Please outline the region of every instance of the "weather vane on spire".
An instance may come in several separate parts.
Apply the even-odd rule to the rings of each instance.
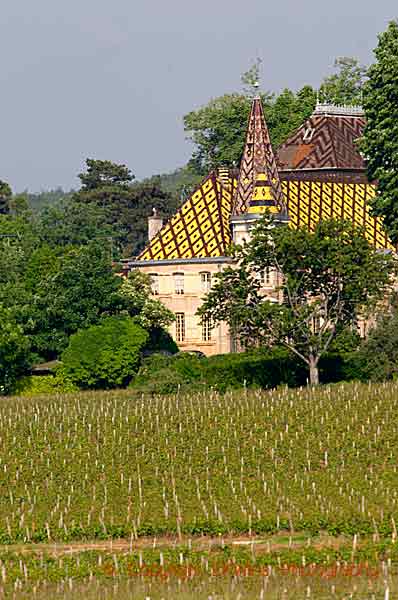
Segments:
[[[241,79],[242,85],[243,83],[245,93],[250,97],[259,98],[260,76],[260,67],[262,60],[257,56],[256,60],[248,70],[242,74]]]

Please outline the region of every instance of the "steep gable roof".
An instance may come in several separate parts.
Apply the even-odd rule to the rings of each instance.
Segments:
[[[233,182],[224,181],[214,172],[207,176],[189,197],[173,217],[167,222],[139,256],[137,260],[165,260],[216,257],[225,255],[227,249],[231,242],[231,233],[229,221],[232,209],[232,198]]]
[[[325,105],[319,105],[315,110],[312,116],[281,145],[277,152],[278,165],[280,169],[298,170],[303,169],[365,169],[365,163],[358,149],[356,142],[362,135],[365,125],[365,118],[361,109],[354,107],[336,107]]]

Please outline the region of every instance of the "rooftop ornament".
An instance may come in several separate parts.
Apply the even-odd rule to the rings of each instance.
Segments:
[[[317,102],[314,112],[315,115],[340,116],[356,117],[360,116],[364,116],[364,111],[361,106],[349,105],[336,105],[329,103],[321,103]]]

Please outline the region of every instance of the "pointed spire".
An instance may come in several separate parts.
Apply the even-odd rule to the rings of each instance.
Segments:
[[[268,210],[275,213],[284,211],[285,203],[278,172],[276,162],[270,141],[268,130],[265,120],[260,96],[256,94],[252,102],[251,112],[249,117],[246,142],[241,162],[238,185],[234,200],[234,214],[249,213],[262,213]]]

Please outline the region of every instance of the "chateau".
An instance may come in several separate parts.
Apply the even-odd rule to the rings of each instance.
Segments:
[[[367,238],[378,249],[392,248],[380,219],[371,216],[368,202],[376,193],[375,185],[368,183],[364,161],[356,146],[356,141],[361,135],[366,121],[361,108],[318,104],[312,115],[274,154],[271,144],[260,98],[255,96],[252,103],[243,155],[238,173],[223,167],[208,175],[169,221],[164,223],[156,213],[149,218],[149,243],[140,255],[127,261],[128,270],[137,268],[151,276],[154,295],[177,315],[170,332],[182,350],[198,350],[208,355],[234,351],[233,342],[225,324],[211,328],[210,322],[201,324],[196,313],[216,274],[233,261],[226,253],[231,243],[241,243],[250,238],[250,230],[265,211],[271,212],[277,221],[291,227],[303,226],[313,229],[320,219],[345,218],[364,228]],[[278,273],[265,272],[262,281],[265,296],[277,302]]]

